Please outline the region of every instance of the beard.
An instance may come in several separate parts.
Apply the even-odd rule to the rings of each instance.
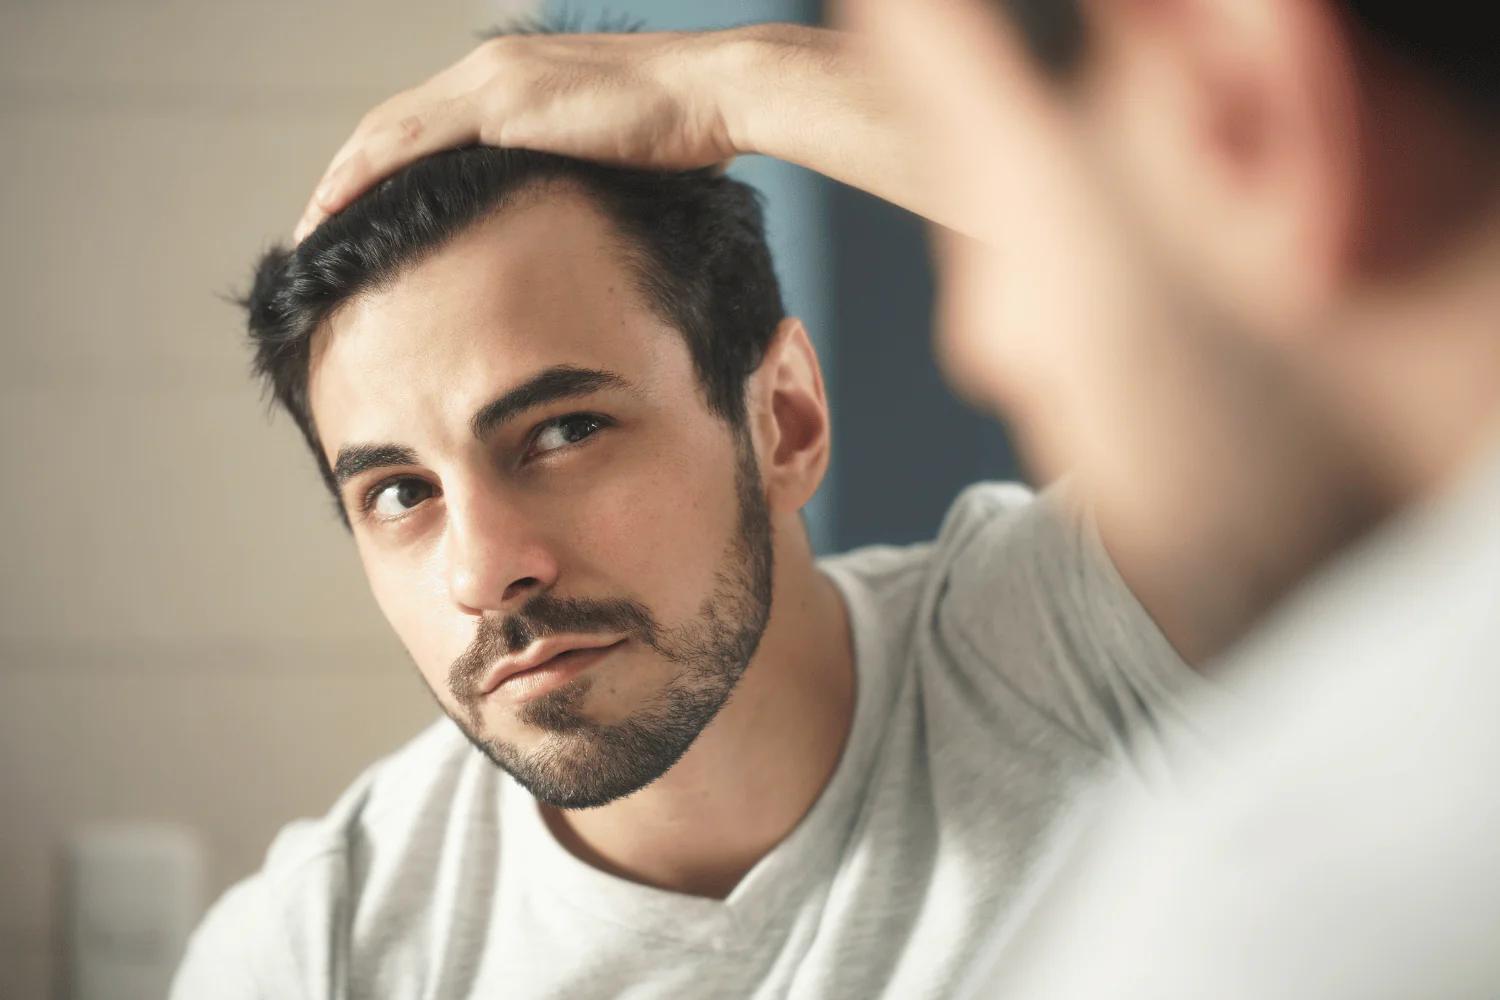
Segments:
[[[635,601],[570,599],[541,594],[504,619],[482,618],[474,640],[451,669],[449,687],[462,713],[441,706],[472,744],[544,804],[565,810],[599,807],[644,788],[671,768],[724,706],[756,651],[771,612],[773,564],[770,517],[748,433],[738,433],[736,462],[737,528],[720,562],[713,588],[689,621],[664,629],[646,606]],[[519,653],[540,637],[556,634],[621,633],[638,640],[677,668],[666,686],[627,719],[607,724],[590,718],[583,708],[595,679],[586,673],[563,686],[524,703],[517,715],[522,723],[547,734],[539,745],[528,752],[507,741],[481,734],[477,680],[497,657]]]

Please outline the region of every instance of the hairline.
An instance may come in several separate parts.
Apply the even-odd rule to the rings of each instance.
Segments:
[[[619,255],[641,305],[676,335],[688,352],[695,385],[709,415],[732,425],[736,422],[727,414],[719,414],[688,339],[688,332],[656,302],[646,286],[650,279],[649,269],[660,266],[637,237],[628,234],[602,203],[603,197],[579,177],[565,174],[549,174],[532,178],[442,238],[407,255],[394,266],[326,309],[307,332],[307,358],[303,376],[306,417],[319,445],[319,461],[328,462],[312,403],[313,370],[327,349],[333,321],[350,306],[369,295],[389,291],[418,268],[451,247],[467,235],[513,211],[524,210],[542,202],[549,189],[570,192],[604,223],[611,246]]]
[[[617,253],[641,305],[676,337],[687,352],[696,393],[710,417],[725,424],[734,435],[745,431],[743,418],[736,420],[732,413],[721,412],[714,402],[712,390],[705,372],[701,370],[687,331],[655,299],[647,286],[653,277],[650,270],[663,267],[639,238],[629,234],[604,204],[606,196],[592,189],[585,178],[564,173],[533,176],[444,237],[408,254],[391,267],[324,310],[306,334],[307,353],[302,378],[303,405],[322,479],[333,495],[335,505],[346,527],[351,527],[341,490],[333,478],[333,466],[314,411],[312,390],[314,371],[329,347],[332,322],[350,306],[371,294],[390,290],[413,271],[451,247],[468,234],[510,212],[541,204],[549,193],[572,194],[603,222],[610,248]]]

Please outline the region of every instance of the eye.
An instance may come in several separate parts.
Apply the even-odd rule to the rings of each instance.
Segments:
[[[365,510],[383,521],[400,517],[435,494],[435,489],[430,483],[418,478],[407,477],[386,482],[373,490],[366,499]]]
[[[547,454],[577,443],[591,436],[609,424],[606,419],[595,414],[579,413],[560,417],[541,425],[533,438],[530,451],[531,455]]]

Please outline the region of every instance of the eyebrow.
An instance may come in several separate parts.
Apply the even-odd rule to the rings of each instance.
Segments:
[[[622,376],[613,372],[560,364],[546,369],[479,409],[471,420],[471,430],[476,438],[484,438],[494,430],[527,410],[559,400],[580,397],[608,388],[633,389],[631,383]]]
[[[341,448],[332,469],[335,481],[341,487],[351,479],[368,470],[392,466],[417,464],[417,455],[411,448],[391,444],[351,445]]]
[[[559,365],[545,369],[482,407],[471,417],[470,426],[476,438],[484,438],[498,427],[530,409],[560,400],[584,396],[608,388],[633,390],[633,385],[621,375],[610,371],[566,365]],[[396,444],[347,444],[339,450],[332,468],[335,482],[341,487],[351,479],[371,469],[420,464],[414,449]]]

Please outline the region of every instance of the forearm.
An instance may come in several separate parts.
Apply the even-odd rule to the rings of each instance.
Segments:
[[[932,186],[922,183],[918,128],[901,101],[884,86],[858,38],[845,33],[796,25],[764,24],[722,32],[702,76],[714,94],[730,140],[736,152],[762,154],[800,165],[943,224],[954,222],[933,197]]]
[[[845,33],[796,25],[765,24],[721,31],[607,35],[508,36],[488,40],[457,63],[417,87],[401,92],[368,114],[332,160],[297,228],[298,239],[382,178],[435,151],[478,142],[529,149],[647,169],[688,170],[720,163],[740,153],[757,153],[799,164],[956,229],[966,213],[939,201],[946,193],[942,185],[923,183],[919,117],[906,113],[860,39]]]

